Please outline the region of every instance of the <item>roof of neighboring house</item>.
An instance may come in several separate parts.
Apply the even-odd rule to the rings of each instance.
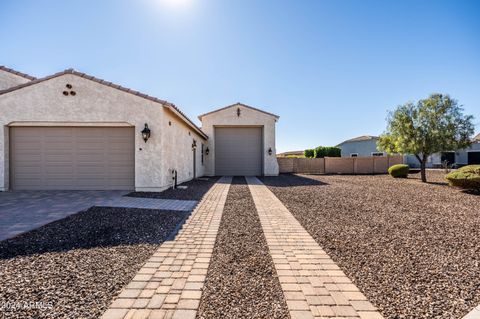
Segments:
[[[198,116],[198,117],[200,120],[205,116],[227,109],[231,107],[241,106],[247,108],[266,114],[275,117],[277,121],[279,118],[279,116],[272,113],[267,112],[251,106],[238,102],[227,106],[216,109],[212,111]]]
[[[302,150],[300,151],[289,151],[277,154],[277,156],[282,157],[282,156],[297,155],[303,155],[304,153],[304,151]]]
[[[98,83],[110,87],[117,89],[124,92],[132,94],[151,101],[159,103],[163,106],[169,109],[183,120],[186,124],[192,128],[200,135],[206,139],[209,137],[196,125],[177,107],[173,103],[163,100],[157,98],[110,82],[77,71],[73,69],[66,69],[66,70],[41,78],[35,79],[29,82],[22,84],[0,91],[0,95],[8,93],[14,91],[49,80],[66,74],[70,74],[78,76]]]
[[[476,141],[480,142],[480,133],[476,135],[473,139],[475,141]]]
[[[0,65],[0,70],[11,73],[12,74],[25,78],[31,80],[35,80],[36,78],[32,76],[25,73],[20,72],[10,68],[5,67]]]
[[[376,140],[380,137],[376,136],[364,135],[350,139],[344,141],[337,145],[341,145],[345,143],[353,142],[366,141],[372,140]]]

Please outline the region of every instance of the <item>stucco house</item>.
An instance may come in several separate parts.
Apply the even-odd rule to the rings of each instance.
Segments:
[[[201,129],[172,103],[117,85],[71,69],[38,79],[26,74],[4,67],[0,67],[0,185],[0,191],[13,190],[118,190],[158,191],[171,187],[176,170],[178,183],[206,175],[278,175],[278,166],[275,155],[275,126],[279,116],[239,103],[199,116],[202,123]]]
[[[429,157],[427,161],[427,167],[441,167],[443,162],[446,161],[451,165],[459,165],[480,164],[480,133],[477,136],[473,138],[473,144],[468,149],[437,153]],[[377,147],[378,136],[364,135],[344,141],[336,146],[341,149],[341,157],[356,157],[379,156],[385,156],[386,153],[379,151]],[[414,155],[404,155],[404,163],[405,163],[412,167],[420,168],[420,163]]]
[[[383,156],[387,154],[378,150],[377,147],[378,136],[364,135],[346,140],[337,145],[341,150],[341,157],[362,157],[379,156]]]

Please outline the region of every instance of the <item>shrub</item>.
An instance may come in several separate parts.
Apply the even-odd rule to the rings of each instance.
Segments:
[[[314,156],[315,158],[334,157],[340,157],[341,155],[341,149],[337,147],[328,147],[320,146],[314,149]]]
[[[392,177],[397,178],[407,178],[409,171],[409,166],[405,164],[397,164],[390,167],[389,166],[388,172]]]
[[[446,177],[446,179],[449,183],[449,185],[466,189],[471,189],[480,190],[480,165],[468,165],[450,173]]]
[[[307,149],[305,150],[304,151],[304,156],[307,158],[313,158],[314,156],[314,149]]]

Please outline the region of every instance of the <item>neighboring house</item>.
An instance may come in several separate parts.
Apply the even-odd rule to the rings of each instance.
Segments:
[[[441,167],[443,162],[446,161],[451,165],[457,164],[457,165],[480,164],[480,133],[473,139],[473,143],[471,147],[467,149],[438,153],[434,154],[427,159],[427,167]],[[354,138],[344,141],[337,146],[341,149],[341,157],[356,157],[379,156],[383,156],[387,154],[377,150],[377,144],[379,137],[375,136],[366,135]],[[417,158],[413,155],[404,155],[404,162],[410,166],[417,168],[421,166]]]
[[[362,157],[379,156],[383,156],[387,153],[382,152],[377,149],[377,145],[378,137],[376,136],[365,135],[357,137],[344,141],[336,146],[341,149],[341,157]]]
[[[304,151],[302,150],[300,151],[289,151],[277,154],[277,157],[304,157]]]
[[[198,127],[173,104],[121,86],[70,69],[40,79],[0,66],[0,138],[0,191],[11,190],[46,190],[50,189],[69,190],[121,190],[160,191],[172,185],[172,171],[177,170],[178,183],[205,175],[262,175],[277,175],[278,171],[275,154],[275,123],[279,117],[239,103],[201,116],[202,130]],[[147,125],[151,136],[145,142],[142,133]]]

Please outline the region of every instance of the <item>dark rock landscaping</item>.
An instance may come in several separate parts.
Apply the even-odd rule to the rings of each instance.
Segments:
[[[130,280],[155,250],[187,216],[186,212],[100,207],[94,207],[86,211],[81,212],[11,239],[0,242],[0,318],[98,318],[108,307],[111,301]]]
[[[180,184],[180,186],[188,186],[185,190],[180,188],[174,189],[170,188],[164,191],[160,192],[132,192],[124,196],[136,197],[151,198],[167,199],[186,200],[196,200],[200,201],[203,197],[219,178],[220,177],[203,177]]]
[[[460,318],[480,303],[480,197],[446,186],[444,171],[428,171],[428,184],[421,183],[417,175],[404,179],[394,179],[387,175],[375,176],[304,176],[286,175],[261,178],[264,182],[285,205],[315,239],[330,255],[386,318]],[[317,181],[320,185],[311,185],[304,180]]]
[[[215,245],[214,252],[208,271],[205,289],[203,293],[197,318],[289,318],[285,301],[267,245],[251,194],[244,178],[236,177],[233,181],[227,199]]]

